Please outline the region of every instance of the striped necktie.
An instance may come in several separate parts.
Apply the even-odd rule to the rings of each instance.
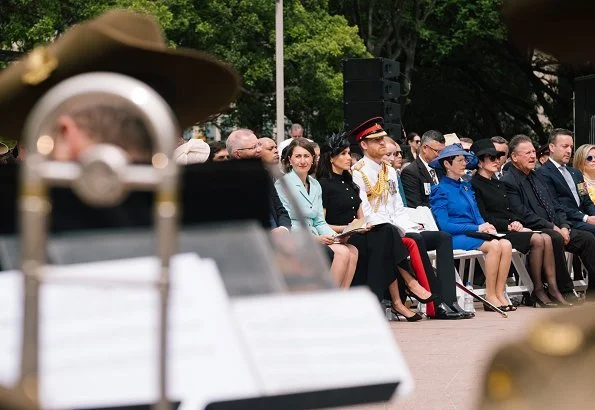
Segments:
[[[436,172],[434,169],[430,169],[429,172],[431,177],[433,181],[433,184],[436,185],[439,183]]]
[[[532,173],[527,176],[527,179],[536,197],[542,206],[545,210],[548,216],[549,222],[555,223],[555,213],[548,201],[546,199],[546,195],[541,188],[537,182],[535,175]]]

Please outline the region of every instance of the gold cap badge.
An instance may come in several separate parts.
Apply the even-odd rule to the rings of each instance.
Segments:
[[[41,46],[35,48],[29,55],[26,61],[26,66],[25,71],[22,75],[22,80],[25,84],[32,85],[37,85],[46,80],[58,66],[58,62],[57,58],[51,55],[47,47]]]

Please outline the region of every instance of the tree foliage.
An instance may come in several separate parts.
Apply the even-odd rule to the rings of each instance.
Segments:
[[[348,57],[378,56],[401,61],[403,124],[406,129],[421,132],[431,128],[455,132],[477,138],[499,134],[507,136],[520,132],[531,134],[542,141],[551,126],[572,126],[572,94],[577,68],[560,65],[552,58],[530,49],[519,50],[512,46],[500,18],[500,0],[284,0],[285,32],[285,111],[289,121],[303,123],[309,135],[319,138],[342,127],[342,85],[341,62]],[[244,126],[265,134],[271,134],[275,118],[275,1],[269,0],[1,0],[0,5],[0,61],[10,61],[40,43],[54,39],[72,25],[111,8],[131,8],[154,14],[164,29],[171,46],[195,48],[212,53],[229,62],[241,73],[244,92],[223,122],[223,127]]]
[[[556,60],[533,49],[517,49],[509,40],[499,12],[501,0],[475,0],[471,2],[462,2],[458,0],[443,0],[437,5],[420,37],[418,66],[413,78],[415,85],[403,121],[409,128],[421,131],[431,128],[460,133],[476,138],[503,135],[509,137],[518,133],[533,135],[537,141],[544,142],[548,131],[554,126],[572,128],[572,102],[573,80],[576,70],[571,67],[560,65]]]
[[[243,93],[226,120],[226,125],[250,127],[260,133],[271,133],[275,116],[275,2],[270,0],[50,0],[4,0],[0,4],[0,45],[4,52],[0,57],[5,61],[9,61],[38,44],[52,40],[71,25],[94,16],[108,9],[119,7],[140,10],[155,15],[164,29],[171,45],[198,49],[213,53],[231,64],[242,75]],[[321,137],[329,130],[342,128],[342,85],[341,62],[345,57],[359,57],[368,55],[355,27],[350,27],[342,16],[329,14],[326,0],[286,0],[284,4],[285,26],[285,55],[286,115],[290,121],[301,122],[311,136]]]
[[[411,78],[415,65],[419,39],[425,29],[426,20],[431,16],[439,1],[433,0],[332,0],[332,10],[345,16],[350,23],[358,26],[360,35],[364,40],[368,51],[375,57],[382,57],[401,61],[402,67],[403,95],[408,95],[411,89]]]
[[[476,138],[497,135],[509,136],[522,132],[543,141],[550,127],[572,127],[572,103],[573,79],[577,72],[576,68],[560,65],[551,57],[530,49],[517,50],[511,43],[500,17],[501,0],[331,0],[332,11],[345,15],[350,23],[356,24],[369,52],[375,56],[401,61],[403,90],[403,124],[407,131],[422,132],[431,128],[458,133]]]

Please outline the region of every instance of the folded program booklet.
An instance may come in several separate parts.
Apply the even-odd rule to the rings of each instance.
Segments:
[[[337,234],[335,237],[336,239],[340,239],[358,232],[364,232],[366,229],[366,224],[365,219],[354,219],[352,222],[347,225],[341,234]]]

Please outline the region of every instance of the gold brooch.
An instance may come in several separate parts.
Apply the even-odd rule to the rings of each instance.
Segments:
[[[26,61],[26,66],[25,71],[22,75],[22,80],[25,84],[32,85],[37,85],[46,80],[50,75],[58,66],[58,61],[56,57],[52,56],[46,47],[41,46],[35,48],[29,55]]]

